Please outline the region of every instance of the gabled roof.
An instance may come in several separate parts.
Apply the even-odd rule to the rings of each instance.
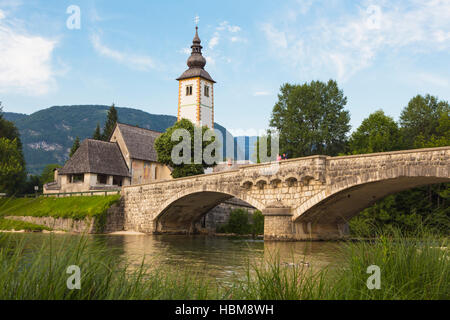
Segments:
[[[73,156],[66,163],[63,168],[59,169],[58,173],[63,175],[70,174],[95,173],[100,174],[112,175],[126,177],[130,176],[128,168],[117,143],[107,142],[89,139],[87,139],[82,142],[80,146]]]
[[[155,131],[120,123],[117,123],[117,126],[121,133],[131,158],[133,159],[149,161],[157,162],[157,153],[154,147],[154,143],[161,133]]]

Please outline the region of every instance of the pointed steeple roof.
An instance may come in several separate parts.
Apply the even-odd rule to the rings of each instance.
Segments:
[[[187,61],[187,66],[188,64],[189,69],[184,72],[177,80],[186,79],[196,77],[201,77],[205,79],[215,83],[215,82],[204,68],[206,64],[206,60],[203,56],[201,51],[203,47],[201,45],[201,41],[198,35],[198,26],[196,26],[196,30],[195,35],[193,39],[193,43],[191,47],[192,51],[190,56]]]

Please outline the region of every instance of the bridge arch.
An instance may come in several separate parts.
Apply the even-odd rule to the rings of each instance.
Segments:
[[[324,190],[313,196],[294,210],[292,220],[295,222],[305,222],[331,224],[336,224],[345,223],[360,212],[386,196],[416,187],[427,185],[450,182],[449,173],[449,168],[430,165],[416,167],[398,166],[372,172],[347,177],[337,182],[326,184],[328,185]]]
[[[189,188],[174,195],[167,200],[159,207],[159,211],[154,218],[157,233],[158,232],[172,232],[181,233],[194,231],[194,224],[199,221],[202,216],[221,203],[232,198],[237,198],[260,210],[264,210],[264,205],[260,202],[254,199],[245,193],[236,192],[235,190],[218,190],[212,187],[210,188],[203,186],[196,186],[198,187]]]

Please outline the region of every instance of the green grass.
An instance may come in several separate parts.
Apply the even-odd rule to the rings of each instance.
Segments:
[[[32,241],[23,239],[19,241],[8,235],[0,236],[0,282],[2,286],[0,293],[0,299],[221,299],[287,299],[291,300],[322,299],[450,299],[450,272],[447,239],[425,234],[415,238],[408,238],[399,233],[380,236],[372,242],[348,242],[343,250],[335,253],[342,255],[341,264],[324,269],[315,270],[311,267],[293,265],[289,266],[281,264],[275,252],[269,260],[256,265],[249,265],[247,275],[223,283],[209,279],[198,271],[164,266],[156,267],[149,261],[144,261],[138,266],[128,265],[126,261],[114,254],[101,243],[84,237],[67,239],[57,242],[51,234],[39,248],[33,248]],[[69,265],[78,265],[81,270],[81,290],[67,290],[66,283],[68,277],[66,270]],[[381,272],[381,289],[369,290],[366,285],[367,277],[367,267],[373,264],[379,265]]]
[[[114,195],[110,196],[75,197],[55,198],[51,197],[47,198],[18,198],[0,199],[0,216],[24,216],[43,217],[66,218],[71,218],[77,220],[83,219],[87,217],[100,217],[105,215],[108,208],[114,204],[118,203],[120,199],[120,195]]]
[[[47,227],[38,225],[31,223],[26,222],[0,218],[0,230],[7,231],[14,231],[12,230],[19,231],[23,230],[28,231],[41,231],[45,230],[50,231],[51,229]]]

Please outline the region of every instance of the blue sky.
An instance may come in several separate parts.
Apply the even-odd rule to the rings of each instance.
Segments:
[[[176,115],[178,87],[175,80],[186,68],[187,52],[194,34],[194,16],[200,16],[199,33],[207,60],[206,69],[217,82],[215,89],[215,120],[234,132],[249,135],[251,131],[267,128],[272,108],[276,101],[280,85],[285,82],[298,83],[320,80],[336,79],[347,97],[354,129],[372,112],[380,108],[397,120],[402,109],[413,95],[429,93],[450,101],[450,1],[337,1],[290,0],[286,1],[154,1],[142,0],[122,1],[0,0],[0,98],[6,111],[28,113],[55,105],[90,104],[110,104],[114,102],[117,106],[138,108],[151,113]],[[67,7],[77,5],[81,11],[81,29],[67,29]]]

